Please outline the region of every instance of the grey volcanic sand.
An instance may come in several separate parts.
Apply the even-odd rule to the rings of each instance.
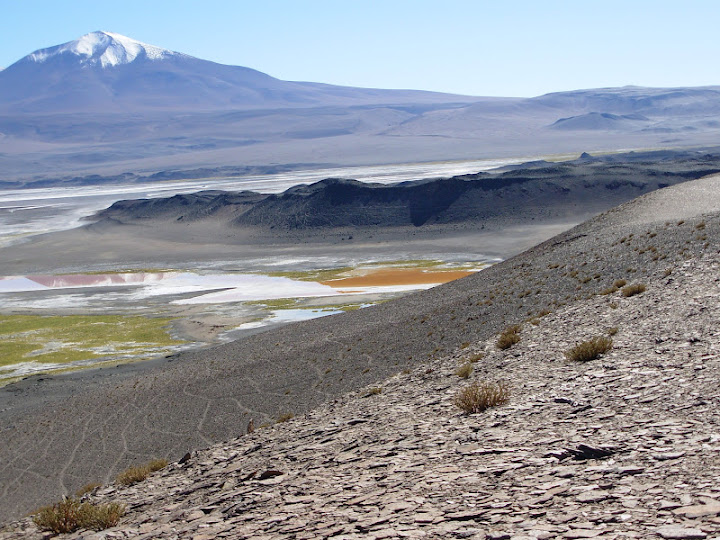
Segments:
[[[137,376],[120,368],[111,378],[96,371],[62,379],[78,383],[56,384],[62,377],[47,379],[32,378],[2,390],[0,430],[0,515],[5,519],[18,516],[92,481],[109,482],[119,470],[161,455],[175,460],[190,450],[243,434],[251,417],[257,425],[288,412],[299,413],[354,388],[370,384],[417,363],[451,351],[468,341],[489,338],[508,324],[518,322],[546,310],[599,292],[621,277],[633,283],[660,274],[689,257],[720,249],[720,177],[716,176],[660,190],[612,210],[476,275],[367,309],[287,326],[211,349],[189,352],[157,362]],[[33,402],[31,395],[44,397]]]

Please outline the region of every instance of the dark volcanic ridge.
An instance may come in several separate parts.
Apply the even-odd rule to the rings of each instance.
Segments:
[[[248,191],[238,192],[206,191],[163,198],[119,201],[89,219],[97,221],[89,227],[97,230],[123,225],[189,224],[209,220],[219,221],[231,228],[251,228],[280,236],[287,231],[298,233],[340,228],[424,227],[462,225],[497,228],[519,223],[543,222],[586,217],[648,192],[720,171],[720,151],[713,149],[706,151],[667,151],[632,153],[594,157],[586,153],[574,161],[554,163],[538,161],[499,171],[386,185],[365,183],[350,179],[330,178],[311,185],[297,185],[280,194],[264,195]]]
[[[524,324],[548,311],[558,312],[600,301],[611,325],[614,302],[623,310],[626,298],[612,288],[616,280],[645,285],[652,292],[667,286],[675,271],[684,276],[687,261],[716,260],[720,247],[720,178],[715,176],[661,189],[614,209],[513,258],[470,277],[371,308],[292,325],[212,349],[182,353],[137,376],[132,373],[104,379],[102,372],[28,379],[0,390],[0,453],[4,465],[0,473],[0,508],[3,518],[17,517],[42,503],[52,502],[90,482],[111,483],[117,471],[162,455],[176,461],[185,453],[242,435],[252,418],[258,426],[288,413],[299,415],[333,399],[408,369],[421,378],[424,364],[450,357],[468,344],[489,340],[509,324]],[[583,375],[570,377],[545,391],[548,397],[580,402],[574,410],[584,411],[583,395],[572,390]],[[502,378],[506,362],[526,362],[510,350],[485,365],[481,359],[475,369],[493,378]],[[613,443],[613,437],[580,435],[565,442],[562,435],[556,445],[601,442]],[[656,313],[654,306],[639,312],[631,312],[618,324],[632,324]],[[582,433],[597,433],[607,404],[598,409],[599,417],[591,416]],[[655,409],[642,409],[648,418],[664,418],[667,400],[658,398]],[[315,442],[330,445],[344,425],[342,421]],[[629,365],[630,372],[608,370],[606,376],[630,377],[648,367]],[[506,429],[497,441],[517,432],[519,423],[494,424],[494,429]],[[547,432],[536,444],[551,450],[558,436]],[[43,397],[46,387],[51,390],[67,381],[69,391]],[[530,364],[517,364],[522,381],[529,382]],[[262,455],[266,470],[272,470],[276,453]],[[699,308],[679,317],[682,322],[690,325]],[[557,346],[561,349],[580,337],[568,334]],[[518,455],[518,467],[541,456]],[[704,333],[680,344],[706,343]],[[634,406],[622,408],[632,426]],[[570,317],[562,322],[567,330],[579,325]],[[271,437],[261,447],[270,452],[274,444]],[[591,307],[582,312],[588,317],[597,311]],[[671,345],[676,338],[657,336]],[[662,367],[663,355],[651,361]],[[692,275],[682,279],[703,284]],[[627,333],[624,343],[637,342]],[[507,446],[525,444],[513,439]],[[660,386],[654,379],[647,388]],[[565,425],[576,420],[565,416]]]

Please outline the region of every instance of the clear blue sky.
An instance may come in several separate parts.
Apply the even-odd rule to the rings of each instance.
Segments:
[[[531,96],[553,91],[632,84],[650,86],[691,86],[720,84],[720,2],[716,0],[632,0],[564,1],[542,0],[251,0],[127,0],[110,2],[101,0],[0,0],[0,66],[6,67],[36,49],[63,43],[95,30],[114,31],[145,42],[217,62],[251,67],[279,78],[368,87],[422,89],[478,95]]]

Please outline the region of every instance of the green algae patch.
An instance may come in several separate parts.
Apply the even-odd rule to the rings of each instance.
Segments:
[[[152,318],[140,316],[91,315],[40,316],[36,315],[0,315],[0,366],[7,366],[24,362],[59,364],[86,360],[129,357],[150,354],[161,354],[186,342],[172,338],[168,332],[172,318]]]
[[[340,268],[321,269],[302,271],[284,271],[270,272],[265,275],[272,277],[283,277],[300,281],[314,281],[319,282],[337,278],[353,270],[353,267],[338,267]]]
[[[293,309],[298,307],[299,299],[293,298],[284,298],[282,299],[254,300],[245,302],[246,305],[257,306],[262,307],[268,309]]]

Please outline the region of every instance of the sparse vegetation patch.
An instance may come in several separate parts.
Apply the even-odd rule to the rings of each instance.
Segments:
[[[117,482],[123,485],[131,485],[143,481],[153,472],[155,472],[165,467],[169,462],[165,459],[155,459],[144,465],[131,467],[120,473],[116,478]]]
[[[465,379],[469,378],[473,371],[472,363],[466,362],[460,366],[456,369],[455,374],[459,377]]]
[[[497,349],[504,350],[508,349],[520,341],[520,336],[519,334],[521,329],[520,325],[512,325],[503,330],[496,342]]]
[[[635,295],[640,294],[646,291],[646,287],[645,284],[640,283],[634,284],[626,286],[621,289],[622,295],[625,297],[630,297]]]
[[[501,382],[473,382],[473,383],[459,391],[453,399],[453,404],[462,410],[467,414],[479,413],[485,411],[489,408],[506,404],[510,398],[510,390],[508,384]]]
[[[599,336],[582,342],[565,352],[565,355],[568,360],[579,362],[587,362],[596,359],[608,351],[612,348],[612,341],[609,337],[603,336]]]
[[[99,531],[116,525],[125,512],[125,506],[118,503],[94,504],[87,502],[81,503],[75,499],[66,499],[55,504],[41,508],[33,516],[33,521],[40,530],[52,532],[56,534],[69,533],[79,529],[90,529]]]

